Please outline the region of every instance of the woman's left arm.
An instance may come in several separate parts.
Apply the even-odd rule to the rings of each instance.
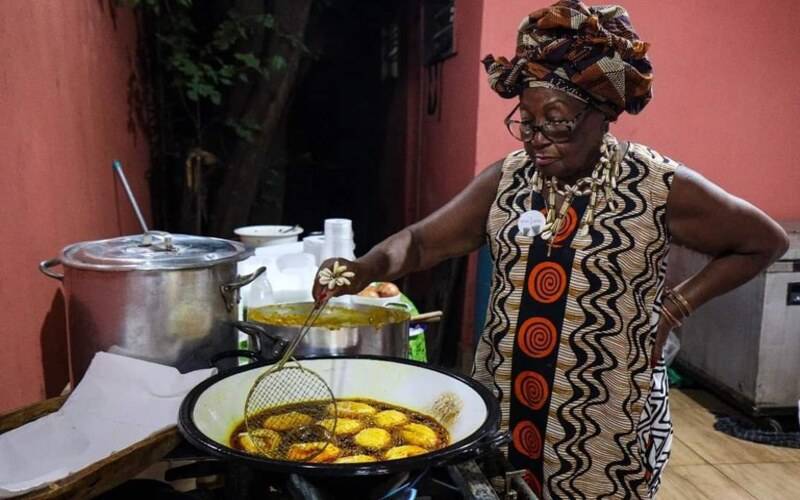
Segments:
[[[711,256],[712,260],[700,271],[673,289],[684,298],[693,311],[708,301],[747,282],[784,254],[789,246],[787,234],[777,223],[756,207],[728,193],[689,168],[679,167],[675,174],[667,203],[666,218],[674,243]],[[661,358],[660,353],[671,326],[662,318],[654,351],[653,364]],[[680,307],[668,299],[664,305],[674,317],[682,317]]]

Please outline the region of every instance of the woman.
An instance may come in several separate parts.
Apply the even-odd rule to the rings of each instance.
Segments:
[[[386,239],[361,258],[345,264],[354,275],[334,293],[356,293],[371,281],[392,280],[475,250],[488,240],[495,268],[487,320],[475,357],[473,376],[491,388],[501,403],[503,422],[514,438],[507,452],[514,466],[528,470],[528,482],[545,498],[654,497],[669,454],[671,431],[662,348],[669,331],[705,302],[748,281],[786,251],[789,240],[781,228],[757,208],[729,194],[686,167],[642,145],[618,141],[607,130],[621,112],[638,113],[651,98],[652,70],[646,55],[648,44],[640,41],[621,6],[589,7],[576,0],[564,0],[528,15],[519,28],[517,54],[512,60],[485,58],[491,87],[503,97],[520,99],[505,122],[524,147],[485,169],[466,189],[434,214]],[[701,272],[670,290],[665,289],[665,258],[672,242],[709,254],[713,258]]]

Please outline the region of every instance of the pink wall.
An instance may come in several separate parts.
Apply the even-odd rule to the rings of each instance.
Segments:
[[[440,108],[436,114],[430,116],[425,109],[430,84],[428,71],[413,57],[409,62],[409,68],[420,68],[421,73],[409,76],[410,85],[416,83],[418,87],[409,91],[410,106],[408,116],[410,127],[406,144],[409,151],[407,169],[411,172],[406,181],[412,188],[408,191],[406,220],[409,224],[426,216],[440,207],[464,188],[474,178],[478,113],[477,105],[479,88],[481,19],[484,0],[458,0],[456,5],[455,30],[457,39],[456,54],[441,63],[439,87]],[[463,300],[464,333],[472,330],[474,285],[468,281]],[[413,279],[415,289],[424,289],[431,275],[421,272]],[[468,276],[474,276],[475,264],[472,258]],[[412,52],[418,50],[417,41],[413,41]]]
[[[665,3],[646,0],[622,0],[640,36],[652,44],[650,54],[655,70],[654,100],[637,116],[623,116],[612,130],[618,137],[644,143],[692,167],[729,191],[750,201],[778,219],[800,219],[800,167],[800,152],[794,146],[800,138],[796,121],[800,113],[800,69],[796,64],[800,34],[795,21],[800,17],[800,3],[789,0],[775,0],[768,5],[773,15],[765,15],[764,6],[758,2],[671,0]],[[490,90],[481,73],[479,91],[476,170],[500,158],[517,145],[502,126],[502,120],[513,104],[500,98]],[[505,0],[484,3],[480,54],[513,55],[516,27],[525,14],[549,3],[529,0]]]
[[[123,193],[117,187],[110,164],[117,157],[126,167],[126,173],[146,212],[149,204],[144,172],[149,158],[143,135],[129,131],[128,83],[135,51],[135,28],[129,10],[112,11],[107,1],[63,2],[44,0],[5,0],[0,3],[0,45],[3,49],[3,63],[0,67],[0,146],[2,152],[0,194],[0,304],[4,304],[0,332],[0,413],[59,392],[66,382],[66,346],[64,330],[63,302],[56,282],[41,275],[36,268],[38,261],[55,256],[64,245],[77,241],[116,236],[138,230]]]
[[[422,82],[421,154],[420,203],[420,215],[425,216],[438,208],[464,188],[474,177],[477,126],[479,109],[476,105],[479,89],[477,79],[479,72],[481,18],[483,7],[483,0],[458,1],[455,28],[457,40],[456,55],[446,60],[441,66],[441,79],[439,97],[442,109],[435,115],[427,115],[425,108],[429,84],[427,70],[423,69],[421,74]]]

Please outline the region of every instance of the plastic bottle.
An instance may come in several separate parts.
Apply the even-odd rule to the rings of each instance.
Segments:
[[[352,221],[348,219],[326,219],[324,223],[324,241],[321,256],[322,261],[331,258],[342,258],[350,260],[355,260],[354,248],[355,249],[352,225]]]
[[[248,312],[254,309],[270,305],[274,303],[274,296],[272,287],[265,273],[253,282],[242,290],[243,296],[243,319],[250,320]]]

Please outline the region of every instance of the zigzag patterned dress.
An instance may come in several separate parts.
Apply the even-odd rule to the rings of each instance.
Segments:
[[[621,161],[621,168],[614,196],[619,203],[615,211],[601,196],[587,244],[573,245],[576,229],[588,203],[586,196],[575,199],[548,258],[546,242],[537,237],[523,236],[516,225],[521,214],[530,210],[545,210],[544,199],[529,186],[534,167],[524,150],[515,151],[505,159],[497,195],[486,223],[493,262],[493,281],[485,328],[477,348],[473,376],[490,388],[501,402],[503,426],[511,431],[513,438],[507,452],[513,466],[528,470],[527,480],[542,498],[654,498],[670,451],[672,430],[668,404],[666,371],[663,361],[651,371],[650,356],[659,319],[669,240],[665,214],[666,202],[677,163],[641,145],[631,143]]]

